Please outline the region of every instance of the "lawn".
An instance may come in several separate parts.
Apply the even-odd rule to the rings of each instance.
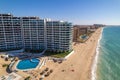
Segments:
[[[69,53],[73,51],[60,52],[47,51],[44,53],[44,55],[54,57],[59,58],[63,58],[69,54]]]

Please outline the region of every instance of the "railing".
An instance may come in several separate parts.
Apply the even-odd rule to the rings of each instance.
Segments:
[[[10,63],[9,68],[9,70],[12,71],[12,68],[15,63],[15,59]]]

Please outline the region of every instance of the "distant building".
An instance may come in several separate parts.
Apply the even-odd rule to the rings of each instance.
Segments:
[[[3,50],[22,49],[31,50],[45,50],[43,49],[52,50],[63,51],[63,50],[67,51],[71,50],[71,46],[73,35],[72,37],[73,28],[72,24],[68,22],[60,21],[55,21],[44,19],[39,19],[39,17],[14,17],[13,15],[9,14],[0,14],[0,48],[1,52]]]
[[[97,28],[106,26],[103,24],[94,24],[94,26]]]
[[[91,32],[97,31],[95,30],[99,28],[99,27],[103,27],[105,25],[99,24],[95,24],[93,25],[74,25],[73,30],[74,30],[73,33],[73,41],[75,42],[79,40],[77,39],[81,36],[79,35],[85,34],[89,34]]]
[[[92,32],[96,31],[96,29],[98,29],[100,27],[104,27],[106,25],[100,24],[95,24],[93,25],[74,25],[73,30],[73,41],[76,42],[80,40],[78,40],[80,36],[80,35],[84,34],[88,34]]]
[[[73,41],[75,41],[76,42],[79,36],[83,34],[88,34],[86,33],[90,30],[90,26],[86,25],[75,25],[73,28],[74,32],[73,30],[74,34],[73,32]]]

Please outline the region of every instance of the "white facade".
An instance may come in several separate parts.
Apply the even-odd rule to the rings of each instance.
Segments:
[[[22,40],[21,29],[20,18],[18,17],[13,17],[12,15],[8,14],[0,14],[0,50],[4,50],[9,49],[7,50],[11,49],[9,50],[16,49],[21,49],[22,47],[22,45],[21,45],[23,41]]]
[[[72,24],[67,22],[62,21],[55,21],[49,20],[49,21],[45,19],[39,19],[39,17],[14,17],[13,15],[7,14],[0,14],[0,50],[18,49],[22,49],[33,50],[41,50],[45,49],[52,50],[71,50],[72,36],[73,28]]]

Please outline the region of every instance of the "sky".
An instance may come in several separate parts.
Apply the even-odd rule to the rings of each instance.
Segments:
[[[10,13],[14,15],[15,16],[39,16],[41,18],[50,18],[54,20],[62,20],[72,22],[74,24],[86,25],[97,24],[117,25],[120,25],[120,0],[0,0],[0,13]]]

